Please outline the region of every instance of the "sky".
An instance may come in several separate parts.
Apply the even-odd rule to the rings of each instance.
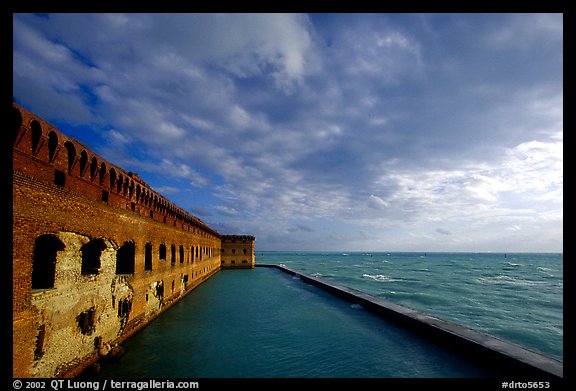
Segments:
[[[13,99],[114,164],[136,173],[156,191],[223,234],[255,235],[256,251],[382,251],[563,252],[563,14],[520,13],[382,14],[339,13],[313,14],[145,14],[13,14]]]

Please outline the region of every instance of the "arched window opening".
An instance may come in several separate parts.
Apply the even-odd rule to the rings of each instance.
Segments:
[[[33,257],[32,280],[32,289],[47,289],[54,288],[56,267],[57,251],[63,251],[65,247],[64,243],[54,235],[47,234],[39,236],[35,239],[35,243]]]
[[[81,177],[84,175],[87,168],[88,156],[86,152],[86,151],[83,150],[81,153],[80,162],[80,175]]]
[[[159,249],[159,259],[162,261],[166,261],[166,245],[164,244],[160,244]]]
[[[114,168],[110,168],[109,172],[110,182],[110,191],[113,191],[116,181],[116,172]]]
[[[145,271],[151,271],[152,269],[152,244],[149,242],[148,241],[145,245]]]
[[[184,263],[184,259],[185,255],[184,248],[182,245],[180,245],[179,250],[180,264],[182,264]]]
[[[135,186],[133,181],[130,180],[129,182],[128,195],[129,197],[133,197],[132,196],[134,192],[134,186]]]
[[[92,181],[95,177],[98,165],[97,160],[94,156],[91,161],[90,168],[90,178]]]
[[[100,185],[102,185],[107,171],[105,163],[101,163],[99,173],[99,181]]]
[[[133,241],[126,241],[118,250],[116,256],[116,274],[134,274],[135,264],[135,245]]]
[[[55,132],[54,131],[50,131],[48,137],[49,160],[51,162],[54,160],[57,147],[58,143],[58,138]]]
[[[123,175],[121,173],[118,178],[117,185],[117,193],[121,194],[122,192],[123,179]]]
[[[72,168],[73,168],[76,156],[76,150],[74,146],[70,141],[65,141],[64,145],[67,150],[68,160],[68,173],[71,174]]]
[[[42,131],[41,127],[38,121],[34,120],[31,122],[32,150],[32,154],[35,155],[37,154],[39,145],[41,139]]]
[[[81,275],[89,275],[98,274],[100,269],[101,261],[100,259],[102,251],[106,248],[106,245],[102,239],[94,239],[82,246],[80,250],[82,253],[82,258]]]
[[[140,194],[141,192],[141,188],[139,184],[137,185],[136,186],[136,203],[140,202],[139,201]]]
[[[22,116],[20,112],[17,108],[13,107],[12,106],[11,115],[11,129],[10,134],[11,140],[10,140],[12,145],[14,145],[16,141],[23,121]]]
[[[171,247],[171,264],[173,267],[176,263],[176,250],[175,245],[172,244]]]

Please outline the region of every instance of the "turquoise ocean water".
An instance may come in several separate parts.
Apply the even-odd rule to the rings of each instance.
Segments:
[[[553,253],[515,253],[511,254],[485,253],[329,253],[307,252],[298,253],[258,252],[257,263],[282,264],[293,269],[374,295],[385,298],[395,303],[423,311],[444,319],[523,345],[560,359],[563,355],[563,254]]]
[[[125,344],[126,352],[119,361],[103,365],[100,377],[261,378],[294,377],[412,378],[481,377],[502,377],[497,368],[486,368],[464,356],[384,320],[357,305],[351,304],[276,269],[258,268],[252,270],[223,270],[201,285]],[[354,288],[523,345],[561,359],[563,354],[562,254],[324,253],[303,253],[257,252],[257,264],[278,264],[346,286]]]

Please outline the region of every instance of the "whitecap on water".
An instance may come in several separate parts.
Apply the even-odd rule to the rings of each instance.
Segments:
[[[392,282],[397,281],[397,280],[385,275],[380,274],[374,275],[367,274],[363,274],[362,277],[364,278],[368,278],[376,281],[385,282]]]
[[[546,284],[546,282],[540,281],[534,281],[521,279],[517,279],[506,275],[500,275],[493,277],[481,277],[477,279],[478,282],[484,284],[501,284],[523,286],[532,286],[540,284]]]
[[[542,267],[537,267],[537,269],[539,272],[544,274],[550,277],[555,277],[558,275],[554,274],[560,271],[559,270],[550,268]]]

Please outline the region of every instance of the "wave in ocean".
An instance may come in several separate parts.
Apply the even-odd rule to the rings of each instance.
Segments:
[[[368,274],[364,273],[366,274],[362,274],[363,279],[364,278],[371,279],[375,281],[384,282],[391,282],[400,281],[397,279],[395,279],[389,276],[380,274],[374,275]]]

